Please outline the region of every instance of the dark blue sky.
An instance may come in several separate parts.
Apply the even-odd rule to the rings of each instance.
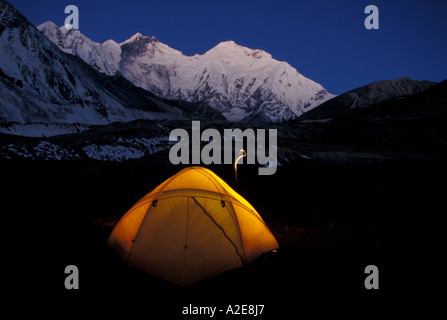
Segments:
[[[447,0],[311,0],[307,1],[287,0],[228,0],[224,1],[204,0],[109,1],[101,0],[72,0],[68,1],[52,0],[10,0],[11,4],[17,8],[35,25],[49,20],[63,26],[66,15],[64,11],[66,5],[73,4],[79,7],[80,15],[80,31],[98,43],[110,39],[120,42],[139,32],[145,35],[152,35],[172,47],[188,55],[202,54],[223,40],[233,40],[237,43],[255,49],[262,49],[272,54],[275,59],[286,61],[307,77],[321,84],[331,93],[338,94],[374,81],[397,78],[405,76],[418,80],[442,81],[447,78]],[[366,30],[364,26],[365,15],[364,10],[369,3],[379,7],[380,30]]]

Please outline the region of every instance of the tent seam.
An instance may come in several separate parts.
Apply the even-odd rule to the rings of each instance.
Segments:
[[[239,252],[239,251],[236,245],[229,237],[226,233],[225,231],[214,219],[203,207],[197,200],[194,196],[189,197],[192,198],[194,201],[200,208],[205,214],[205,215],[209,217],[210,219],[221,231],[227,240],[231,243],[235,250],[242,263],[243,266],[245,266],[245,262],[244,259]]]

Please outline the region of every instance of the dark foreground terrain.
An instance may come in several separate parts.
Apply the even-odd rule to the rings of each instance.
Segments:
[[[0,165],[2,185],[6,190],[2,196],[3,229],[8,235],[4,244],[7,249],[3,261],[7,266],[6,281],[13,284],[11,294],[19,299],[26,297],[30,304],[18,313],[41,309],[49,315],[53,313],[62,317],[76,313],[88,316],[95,314],[99,316],[141,314],[146,319],[207,319],[208,315],[182,316],[183,306],[211,306],[226,310],[228,304],[265,304],[261,319],[299,318],[303,314],[347,315],[351,313],[361,318],[374,312],[412,312],[416,308],[428,313],[436,304],[434,298],[443,274],[443,265],[439,262],[446,250],[440,246],[441,229],[445,206],[447,169],[442,161],[405,161],[377,164],[352,165],[312,163],[304,161],[293,166],[280,166],[274,176],[258,176],[256,167],[240,166],[237,184],[231,165],[208,167],[225,180],[257,209],[279,242],[280,249],[245,269],[232,271],[185,288],[180,288],[126,266],[105,243],[114,224],[136,201],[182,168],[174,165],[158,166],[140,162],[109,163],[97,161],[2,161]],[[375,264],[379,269],[379,290],[366,290],[364,268]],[[66,265],[76,265],[79,269],[79,290],[65,290]],[[235,314],[236,319],[254,317]],[[213,317],[226,318],[221,312]]]

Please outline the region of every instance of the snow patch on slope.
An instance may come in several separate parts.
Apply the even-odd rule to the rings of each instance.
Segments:
[[[34,144],[11,144],[4,146],[0,148],[0,154],[3,159],[21,158],[33,160],[76,160],[81,158],[75,151],[71,149],[67,149],[59,145],[55,144],[45,141],[40,141]]]
[[[116,144],[112,145],[108,144],[103,145],[95,144],[90,144],[84,147],[83,150],[87,155],[91,159],[106,161],[114,161],[119,162],[132,159],[137,159],[141,158],[147,154],[152,154],[163,150],[167,148],[166,144],[162,143],[158,137],[149,139],[143,138],[129,138],[125,139],[120,137],[116,140]]]

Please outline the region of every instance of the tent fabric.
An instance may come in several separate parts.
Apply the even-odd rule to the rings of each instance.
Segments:
[[[120,220],[114,228],[107,242],[115,250],[127,264],[181,286],[185,286],[226,271],[246,266],[262,254],[278,248],[278,243],[256,210],[227,184],[210,170],[202,167],[188,167],[168,179],[138,201]]]

